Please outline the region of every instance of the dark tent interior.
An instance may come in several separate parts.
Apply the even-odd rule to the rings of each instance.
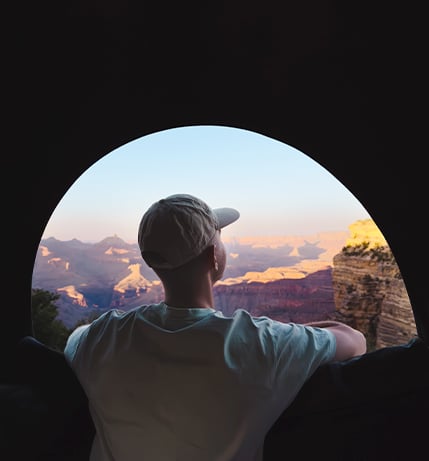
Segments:
[[[2,327],[0,455],[4,460],[87,460],[93,431],[84,395],[60,355],[34,340],[31,319],[31,281],[35,257],[43,231],[55,207],[71,185],[90,166],[117,147],[142,136],[171,128],[198,125],[220,125],[250,130],[291,145],[316,160],[348,188],[372,216],[391,247],[407,288],[420,338],[414,342],[369,353],[356,360],[320,367],[266,437],[265,460],[305,459],[366,460],[416,460],[427,447],[427,417],[429,410],[429,314],[424,266],[426,209],[425,129],[424,73],[426,49],[421,19],[425,15],[410,3],[314,1],[290,2],[148,2],[87,0],[70,3],[50,2],[36,6],[34,14],[23,14],[13,69],[18,71],[11,92],[20,113],[17,121],[19,154],[4,160],[9,220],[18,218],[7,238],[4,260],[17,265],[6,273]],[[31,214],[10,189],[22,188],[23,168],[29,166],[26,190],[31,197]],[[17,262],[16,248],[25,248],[24,256]]]

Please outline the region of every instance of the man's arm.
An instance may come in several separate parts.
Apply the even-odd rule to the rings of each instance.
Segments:
[[[305,325],[321,328],[325,328],[332,332],[336,339],[336,351],[333,360],[338,361],[346,360],[353,357],[365,354],[367,349],[366,340],[365,336],[359,331],[343,323],[334,321],[321,321],[317,322],[306,323]]]

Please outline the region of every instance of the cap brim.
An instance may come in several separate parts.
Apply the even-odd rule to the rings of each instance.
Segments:
[[[240,213],[235,209],[231,208],[217,208],[212,210],[217,217],[220,228],[223,228],[228,225],[234,222],[240,217]]]

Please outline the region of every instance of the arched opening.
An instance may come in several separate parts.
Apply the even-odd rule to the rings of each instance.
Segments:
[[[156,275],[142,260],[137,245],[137,226],[143,210],[160,198],[179,192],[187,192],[201,197],[214,207],[229,205],[239,209],[242,217],[231,229],[227,228],[223,236],[228,252],[228,265],[224,277],[215,287],[215,307],[230,316],[240,306],[255,315],[266,315],[282,321],[302,323],[336,318],[364,331],[371,350],[404,343],[416,336],[415,322],[405,286],[395,260],[384,237],[366,210],[341,182],[308,155],[282,142],[251,131],[223,126],[201,125],[169,129],[138,138],[108,153],[81,175],[62,198],[48,222],[38,250],[33,276],[33,289],[49,293],[34,292],[33,317],[36,337],[59,349],[74,328],[113,308],[128,310],[143,304],[162,301],[162,288]],[[49,330],[45,322],[52,322]]]

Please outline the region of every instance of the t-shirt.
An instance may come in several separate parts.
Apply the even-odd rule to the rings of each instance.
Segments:
[[[175,308],[161,303],[143,306],[126,312],[111,309],[89,325],[79,327],[70,335],[65,350],[65,357],[81,383],[87,395],[96,430],[90,461],[260,461],[262,457],[264,439],[271,426],[292,401],[306,381],[320,365],[333,359],[336,347],[335,337],[329,330],[292,323],[285,323],[262,316],[256,318],[240,308],[231,316],[225,316],[219,311],[207,308]]]

